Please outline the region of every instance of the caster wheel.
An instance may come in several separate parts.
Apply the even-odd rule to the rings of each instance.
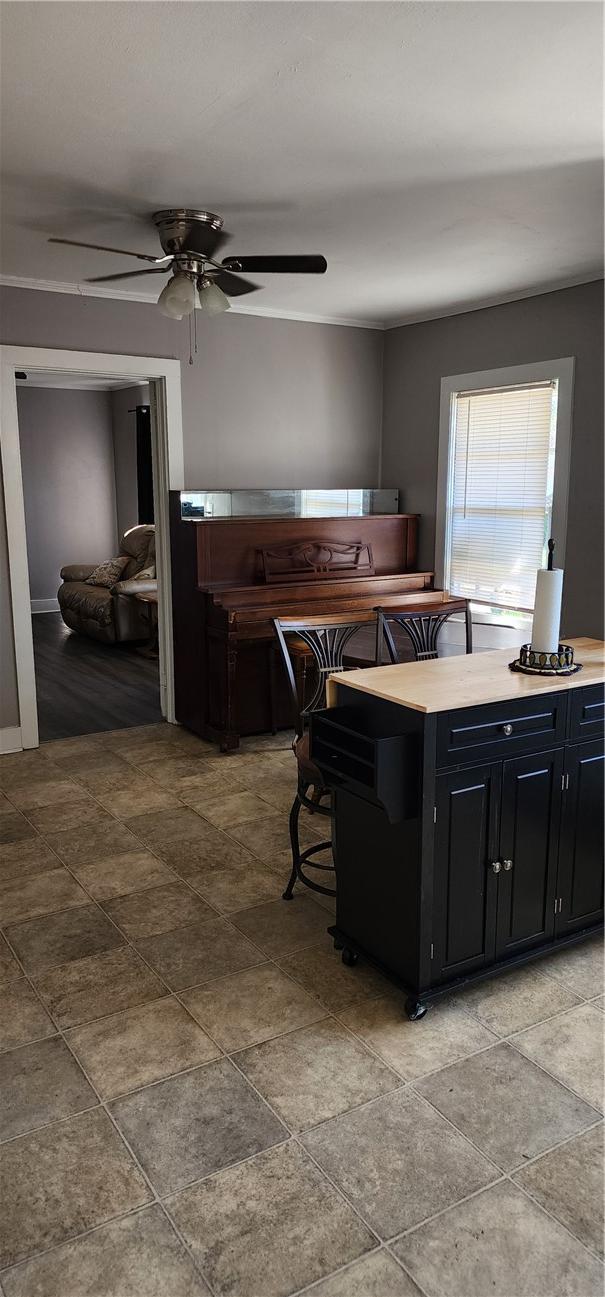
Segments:
[[[425,1016],[427,1010],[427,1006],[418,1001],[409,998],[406,1002],[405,1007],[408,1018],[412,1021],[418,1020]]]
[[[334,950],[338,951],[343,949],[343,945],[341,941],[337,938],[334,938],[334,943],[333,941],[334,949]]]
[[[358,963],[358,954],[347,948],[342,949],[342,961],[346,966],[353,967]]]

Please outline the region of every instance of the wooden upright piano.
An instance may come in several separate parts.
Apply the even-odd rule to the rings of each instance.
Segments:
[[[273,617],[350,614],[352,620],[373,622],[377,605],[396,607],[440,598],[432,589],[433,573],[417,571],[417,515],[396,514],[333,518],[271,517],[182,519],[180,493],[171,492],[171,536],[176,719],[201,737],[217,742],[224,751],[237,748],[240,736],[289,726],[292,722],[281,664],[276,654]]]

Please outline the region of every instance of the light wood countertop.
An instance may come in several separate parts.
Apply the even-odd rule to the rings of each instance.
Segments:
[[[445,657],[424,662],[414,662],[357,670],[329,676],[327,696],[328,707],[336,703],[336,685],[341,684],[421,712],[432,713],[508,700],[518,700],[540,694],[548,694],[605,682],[605,642],[596,639],[580,638],[564,641],[574,646],[576,661],[583,664],[583,669],[570,676],[536,676],[510,671],[508,665],[515,655],[511,649]]]

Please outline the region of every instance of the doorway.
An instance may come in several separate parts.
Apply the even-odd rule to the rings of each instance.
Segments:
[[[174,719],[168,489],[182,489],[182,440],[179,361],[3,347],[2,352],[2,460],[20,726],[6,750],[37,746],[39,741]],[[41,466],[40,441],[25,424],[27,406],[50,409],[58,398],[79,406],[86,391],[100,404],[119,403],[131,422],[124,439],[113,429],[112,466],[116,485],[110,500],[106,437],[92,447],[91,436],[73,430],[79,463],[61,484],[56,447],[49,453],[53,429],[49,425],[45,466]],[[110,588],[102,585],[105,574],[92,570],[109,559],[122,562],[122,572],[109,571]],[[53,580],[54,562],[57,590],[45,589]],[[53,525],[53,504],[61,504]]]

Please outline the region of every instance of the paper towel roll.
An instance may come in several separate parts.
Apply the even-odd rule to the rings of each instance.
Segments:
[[[563,569],[539,569],[537,575],[535,603],[532,630],[531,647],[534,652],[557,653],[559,642],[563,577]]]

